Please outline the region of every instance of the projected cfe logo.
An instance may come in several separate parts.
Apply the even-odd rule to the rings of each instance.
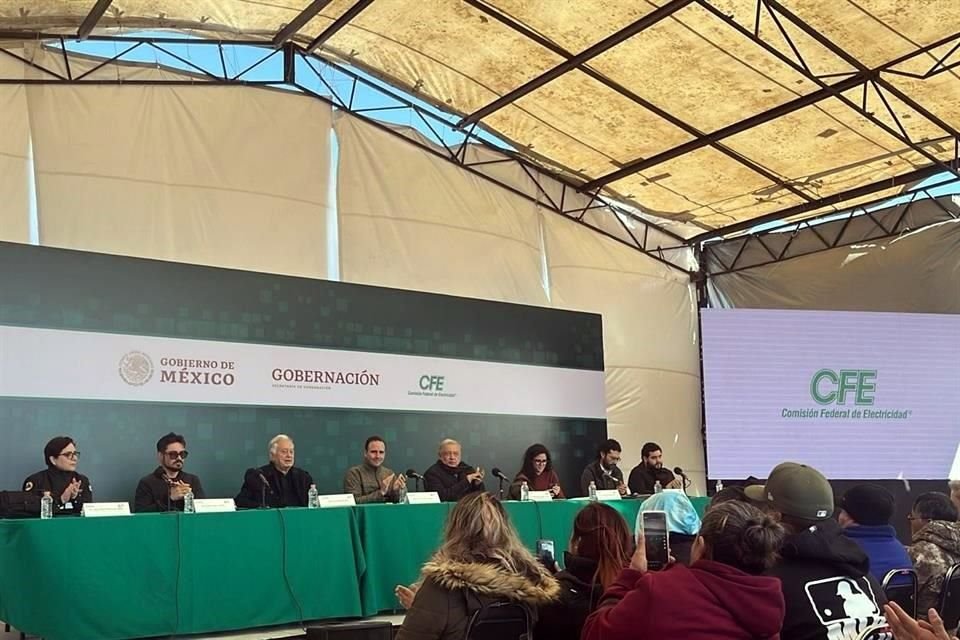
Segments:
[[[823,368],[813,373],[808,383],[809,397],[816,406],[794,408],[785,406],[781,411],[781,417],[788,419],[815,419],[871,421],[898,420],[905,420],[912,417],[912,409],[874,407],[880,397],[880,372],[875,369],[841,368],[837,369]]]
[[[838,372],[828,369],[822,369],[814,374],[810,384],[810,393],[814,401],[821,405],[847,405],[851,399],[857,406],[872,406],[875,401],[877,370],[866,370],[842,369]]]

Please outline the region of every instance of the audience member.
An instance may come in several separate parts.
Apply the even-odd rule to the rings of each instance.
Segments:
[[[883,622],[881,607],[886,601],[879,584],[869,573],[869,558],[857,544],[845,536],[838,523],[831,518],[834,511],[834,495],[829,482],[819,471],[806,465],[786,461],[771,471],[766,484],[747,487],[745,491],[748,497],[761,504],[784,525],[787,535],[781,553],[781,561],[767,573],[780,579],[786,607],[781,640],[816,640],[844,638]]]
[[[918,602],[918,612],[925,612],[929,609],[937,606],[946,572],[951,566],[960,562],[960,526],[957,522],[958,512],[948,496],[941,493],[931,492],[920,495],[914,503],[910,517],[912,543],[907,549],[915,567],[919,581]]]
[[[960,511],[960,480],[951,480],[948,484],[949,489],[950,493],[950,498],[955,507]]]
[[[639,539],[631,564],[605,593],[597,610],[588,618],[583,631],[583,640],[638,640],[670,638],[681,640],[744,640],[777,639],[784,616],[784,601],[778,579],[760,575],[775,564],[777,551],[784,537],[784,530],[776,521],[747,503],[728,502],[716,506],[706,514],[692,553],[693,564],[689,567],[674,563],[661,572],[648,572],[645,544]]]
[[[904,547],[897,538],[895,529],[890,524],[895,508],[895,498],[887,489],[875,484],[860,484],[848,490],[840,500],[838,520],[846,536],[856,542],[867,555],[870,561],[870,573],[880,582],[890,570],[912,568],[913,564]]]
[[[689,565],[691,560],[691,551],[701,526],[699,515],[689,499],[684,493],[678,490],[667,490],[651,496],[643,502],[636,518],[635,531],[641,532],[642,513],[646,511],[664,511],[666,515],[669,545],[671,554],[676,561],[684,565]]]
[[[542,444],[533,444],[525,451],[521,470],[516,475],[508,491],[508,497],[512,500],[519,500],[521,496],[521,487],[523,482],[527,482],[530,491],[550,491],[554,498],[561,498],[565,497],[559,482],[559,476],[553,467],[552,460],[549,450]]]
[[[603,591],[611,585],[624,567],[628,566],[633,548],[633,542],[627,523],[615,509],[603,503],[592,503],[579,511],[574,521],[573,532],[568,550],[564,554],[564,570],[555,575],[561,587],[559,601],[541,608],[534,636],[546,640],[579,640],[584,622],[600,601]]]
[[[943,621],[935,609],[928,610],[929,622],[922,620],[918,621],[913,619],[896,603],[891,601],[884,606],[885,616],[894,635],[895,640],[957,640],[956,636],[950,635],[945,628]]]
[[[628,482],[629,491],[637,495],[649,495],[655,493],[655,486],[659,481],[661,489],[683,489],[682,478],[676,478],[670,470],[663,467],[663,454],[660,445],[652,442],[648,442],[643,445],[641,452],[641,463],[632,469]]]
[[[396,592],[401,604],[409,610],[395,640],[461,640],[466,637],[467,625],[472,615],[486,604],[503,601],[518,603],[526,607],[534,622],[539,608],[556,599],[560,591],[559,585],[546,568],[522,545],[501,503],[487,493],[474,492],[460,500],[450,513],[441,547],[423,567],[420,583],[409,587],[397,586]]]
[[[618,489],[621,495],[626,495],[628,491],[627,487],[624,483],[623,473],[618,466],[621,459],[622,448],[619,442],[613,439],[608,439],[599,448],[596,460],[588,465],[584,470],[581,476],[581,495],[585,496],[589,495],[589,485],[593,481],[597,489],[604,490]]]
[[[707,511],[717,505],[726,502],[734,501],[741,502],[750,502],[746,495],[743,487],[735,486],[729,486],[723,488],[712,497],[706,508]]]

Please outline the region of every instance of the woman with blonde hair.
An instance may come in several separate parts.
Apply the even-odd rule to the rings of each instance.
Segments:
[[[409,610],[395,640],[461,640],[465,638],[470,618],[487,604],[506,601],[522,605],[529,611],[531,623],[535,621],[538,608],[556,599],[560,590],[558,583],[527,549],[523,547],[501,504],[488,493],[473,493],[461,499],[453,509],[448,519],[441,547],[423,567],[420,582],[410,588],[398,586],[396,590],[399,601]]]

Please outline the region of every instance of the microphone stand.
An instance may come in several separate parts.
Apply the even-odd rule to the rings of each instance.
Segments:
[[[504,491],[503,487],[504,481],[503,477],[498,477],[499,487],[499,499],[502,501],[504,497]]]

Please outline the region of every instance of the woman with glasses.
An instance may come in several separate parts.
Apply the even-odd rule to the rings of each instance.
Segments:
[[[44,458],[47,468],[31,475],[24,482],[22,490],[42,497],[48,491],[53,500],[55,514],[79,514],[83,503],[92,502],[93,498],[89,479],[76,471],[80,454],[73,439],[66,436],[59,436],[50,440],[44,448]]]
[[[205,496],[199,478],[182,470],[188,454],[185,437],[171,432],[160,438],[157,443],[157,454],[159,465],[153,472],[140,480],[136,489],[134,505],[134,512],[163,512],[184,510],[184,497],[189,493],[193,493],[194,497],[202,500]]]
[[[519,500],[521,496],[521,484],[526,481],[530,491],[550,491],[554,498],[561,498],[565,497],[556,472],[553,468],[551,456],[547,448],[542,444],[534,444],[527,449],[524,455],[521,471],[515,477],[509,489],[508,498],[512,500]]]

